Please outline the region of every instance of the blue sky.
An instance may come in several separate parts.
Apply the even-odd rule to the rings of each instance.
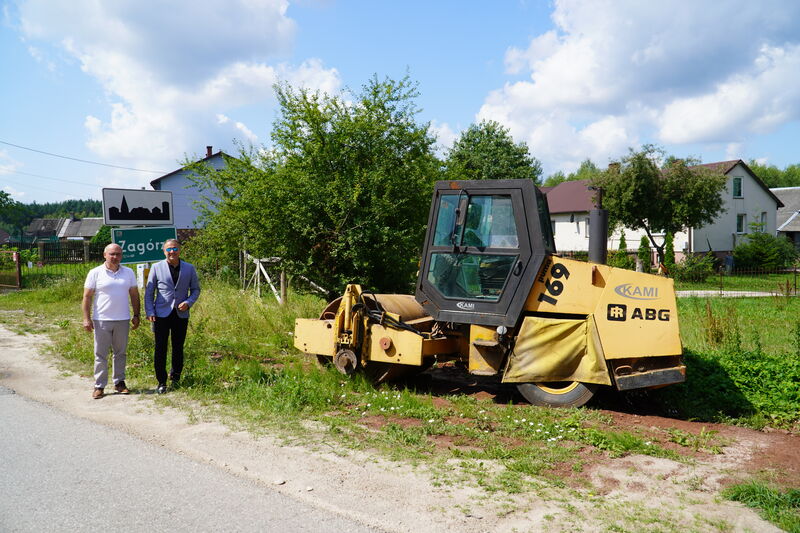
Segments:
[[[657,143],[676,156],[696,156],[707,162],[731,159],[753,159],[783,167],[800,161],[800,1],[667,1],[658,3],[627,0],[377,2],[322,0],[173,0],[168,3],[139,0],[93,1],[7,0],[0,2],[0,187],[21,202],[44,202],[75,198],[100,198],[101,187],[137,188],[178,167],[185,156],[204,155],[206,145],[235,154],[234,140],[267,145],[276,109],[271,85],[281,80],[331,93],[360,86],[372,75],[400,78],[407,72],[419,85],[422,114],[444,151],[466,126],[483,119],[498,120],[542,162],[545,174],[573,170],[587,157],[601,166],[643,143]],[[89,164],[38,153],[20,147],[129,169]]]

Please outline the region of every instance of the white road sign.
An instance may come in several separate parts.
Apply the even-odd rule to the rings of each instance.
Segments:
[[[103,198],[104,224],[109,225],[124,226],[128,225],[147,226],[169,226],[174,225],[172,191],[159,191],[139,189],[117,189],[105,188],[102,190]]]

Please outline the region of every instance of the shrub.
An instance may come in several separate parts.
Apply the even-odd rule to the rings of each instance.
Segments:
[[[106,245],[112,243],[111,226],[103,225],[91,239],[90,242],[92,244],[99,244]]]
[[[670,270],[672,275],[675,280],[682,281],[703,282],[714,273],[714,268],[715,260],[711,252],[703,255],[686,254],[680,263],[674,265]]]
[[[14,246],[5,246],[0,246],[0,250],[9,251],[15,251],[19,252],[20,259],[20,263],[25,264],[29,262],[34,263],[39,262],[38,249],[34,248],[30,249],[20,249]],[[8,258],[8,259],[10,263],[10,258]]]
[[[755,232],[747,235],[746,241],[738,245],[733,252],[735,269],[763,269],[772,270],[787,267],[797,258],[798,254],[792,243],[783,236],[777,237],[767,233]]]
[[[665,237],[664,246],[664,265],[667,269],[668,272],[672,272],[675,267],[674,236],[672,233],[667,233]]]
[[[642,265],[644,272],[649,272],[651,268],[651,251],[649,238],[645,234],[641,238],[639,247],[637,253],[637,255]]]
[[[608,264],[614,267],[632,270],[635,268],[635,260],[627,254],[627,245],[624,232],[621,232],[618,251],[609,253]]]

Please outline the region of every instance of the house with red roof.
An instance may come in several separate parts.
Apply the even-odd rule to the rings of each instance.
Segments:
[[[696,228],[688,228],[674,236],[674,247],[678,258],[687,253],[704,253],[710,251],[721,256],[731,251],[751,232],[760,231],[777,234],[776,215],[779,208],[783,207],[783,203],[752,171],[743,160],[727,161],[698,165],[720,171],[728,178],[724,195],[724,209],[711,224]],[[540,188],[547,196],[556,247],[559,252],[588,251],[589,211],[594,208],[594,192],[588,189],[589,184],[587,180],[562,183],[552,188]],[[617,250],[622,230],[625,234],[627,248],[632,251],[637,250],[643,231],[617,228],[608,241],[609,250]]]

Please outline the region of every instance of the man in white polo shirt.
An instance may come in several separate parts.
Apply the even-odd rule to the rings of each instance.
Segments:
[[[104,389],[108,382],[108,359],[109,349],[113,350],[113,381],[116,391],[121,394],[129,394],[125,381],[126,352],[129,329],[137,329],[140,318],[140,301],[135,274],[130,268],[121,265],[122,249],[118,244],[109,244],[104,250],[105,262],[88,273],[85,283],[82,303],[83,319],[83,327],[88,332],[94,331],[94,352],[95,356],[94,371],[95,383],[92,398],[97,399],[104,397]],[[133,310],[132,319],[128,299]]]

